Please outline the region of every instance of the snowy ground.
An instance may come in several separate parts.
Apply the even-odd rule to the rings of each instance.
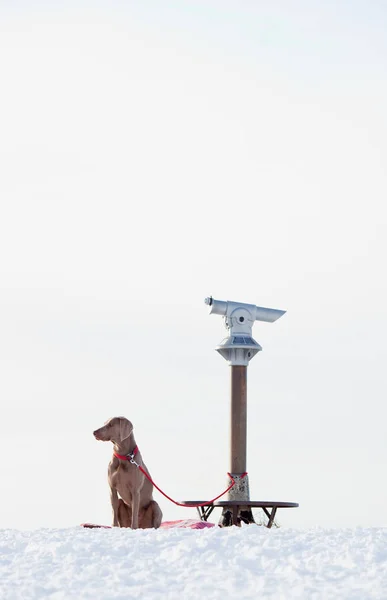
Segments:
[[[24,531],[5,529],[0,531],[0,600],[71,599],[87,599],[100,600],[137,598],[146,599],[189,599],[264,598],[277,600],[295,598],[311,600],[348,599],[354,600],[387,599],[387,528],[325,529],[271,529],[252,525],[239,528],[191,530],[187,529],[149,530],[71,528]]]

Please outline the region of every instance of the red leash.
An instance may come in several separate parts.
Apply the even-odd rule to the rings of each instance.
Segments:
[[[138,447],[136,446],[133,451],[127,455],[120,455],[114,452],[113,455],[122,460],[126,460],[137,467],[160,493],[176,505],[184,507],[188,507],[192,508],[204,506],[211,504],[229,491],[236,483],[234,479],[230,473],[227,473],[230,478],[232,482],[226,490],[211,500],[206,502],[195,504],[183,504],[178,502],[174,500],[165,493],[160,489],[146,472],[141,465],[138,464],[134,459],[134,458],[138,451]],[[242,478],[246,476],[248,472],[246,472],[241,475]]]

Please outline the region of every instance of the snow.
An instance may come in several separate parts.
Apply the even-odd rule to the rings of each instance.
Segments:
[[[239,598],[328,600],[332,599],[349,600],[387,599],[387,528],[313,529],[269,529],[250,524],[241,528],[175,529],[144,530],[116,529],[85,529],[79,526],[65,529],[40,529],[24,531],[13,529],[0,529],[0,600],[34,600],[46,598],[54,600],[81,599],[106,600],[134,598],[171,600]]]

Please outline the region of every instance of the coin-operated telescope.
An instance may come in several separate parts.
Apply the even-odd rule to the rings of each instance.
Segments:
[[[249,362],[262,348],[252,337],[252,328],[255,321],[273,322],[280,318],[286,311],[261,307],[255,305],[231,301],[214,300],[211,295],[210,297],[205,298],[205,303],[210,306],[210,314],[217,314],[223,316],[225,327],[229,331],[229,335],[220,342],[216,349],[223,358],[225,358],[231,366],[238,365],[247,366]]]
[[[220,525],[227,526],[234,522],[231,505],[237,501],[239,507],[238,520],[247,523],[255,523],[251,508],[248,476],[246,472],[247,412],[247,369],[249,362],[262,348],[252,337],[252,327],[256,321],[273,322],[280,318],[286,311],[260,307],[255,305],[231,301],[222,301],[207,297],[204,302],[210,307],[210,314],[217,314],[223,316],[225,326],[229,334],[216,348],[220,355],[227,360],[231,368],[231,416],[230,439],[230,472],[235,482],[228,495],[229,504],[225,503],[221,519]]]

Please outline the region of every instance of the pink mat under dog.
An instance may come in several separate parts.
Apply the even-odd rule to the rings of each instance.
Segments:
[[[166,521],[161,523],[160,528],[181,528],[202,529],[212,527],[214,527],[214,524],[209,522],[191,519],[184,519],[186,520]]]
[[[167,521],[161,523],[160,528],[164,529],[175,528],[179,528],[202,529],[211,527],[215,527],[213,523],[192,519],[187,519],[183,520]],[[111,528],[111,526],[95,524],[93,523],[82,523],[81,526],[85,528]]]

